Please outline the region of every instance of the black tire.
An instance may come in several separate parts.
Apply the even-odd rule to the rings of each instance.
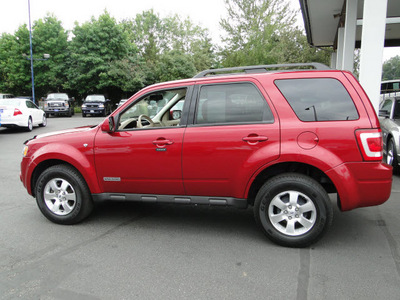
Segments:
[[[313,179],[305,175],[293,173],[288,173],[274,177],[266,182],[259,191],[256,197],[254,207],[254,215],[257,223],[268,238],[279,245],[290,247],[306,247],[314,243],[321,238],[330,226],[333,218],[333,209],[328,195],[321,185]]]
[[[73,167],[66,165],[55,165],[45,170],[39,177],[36,184],[36,199],[38,207],[46,218],[55,223],[67,225],[78,223],[87,217],[91,212],[93,208],[93,203],[89,189],[81,174]]]
[[[393,173],[396,174],[400,173],[400,169],[397,156],[397,152],[395,143],[393,139],[394,138],[390,138],[388,142],[386,160],[387,164],[391,165],[393,168]]]
[[[82,113],[82,117],[86,117],[86,114],[84,113]]]

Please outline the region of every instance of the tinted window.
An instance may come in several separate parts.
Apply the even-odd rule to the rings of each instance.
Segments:
[[[275,83],[294,111],[299,119],[303,121],[326,121],[349,120],[355,120],[360,117],[350,96],[342,84],[338,80],[329,78],[320,78],[318,79],[296,79],[276,80]]]
[[[261,122],[268,121],[273,122],[273,115],[265,100],[255,86],[249,83],[239,83],[235,84],[226,84],[207,86],[202,86],[200,91],[195,124],[232,123]]]

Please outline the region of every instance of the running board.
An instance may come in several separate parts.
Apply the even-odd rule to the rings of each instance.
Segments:
[[[247,200],[243,199],[228,197],[218,197],[196,196],[187,196],[165,195],[136,194],[104,193],[99,194],[92,194],[92,197],[95,202],[112,201],[130,201],[135,202],[158,203],[181,204],[210,205],[215,206],[233,206],[239,208],[247,208]]]

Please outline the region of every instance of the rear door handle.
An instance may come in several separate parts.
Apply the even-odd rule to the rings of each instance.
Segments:
[[[268,137],[264,136],[246,136],[248,137],[243,137],[242,140],[250,143],[263,142],[268,140]]]

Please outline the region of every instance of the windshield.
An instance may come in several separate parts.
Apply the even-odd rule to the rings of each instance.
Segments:
[[[88,95],[85,100],[85,101],[90,102],[103,102],[105,101],[105,97],[102,95]]]
[[[53,93],[55,94],[50,94],[47,96],[47,100],[58,99],[64,100],[68,100],[68,95],[64,93]]]

